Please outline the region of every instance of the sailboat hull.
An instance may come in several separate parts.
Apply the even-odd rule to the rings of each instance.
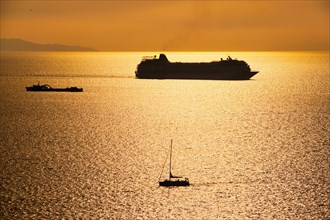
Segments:
[[[160,181],[159,184],[161,186],[169,187],[172,186],[189,186],[190,184],[188,179],[179,179],[171,180],[172,179],[168,180]]]

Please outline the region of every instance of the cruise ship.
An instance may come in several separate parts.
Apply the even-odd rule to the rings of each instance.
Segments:
[[[250,66],[246,62],[241,60],[232,59],[229,55],[227,59],[220,59],[219,61],[205,62],[186,63],[182,62],[170,62],[167,58],[165,54],[160,54],[158,58],[155,56],[143,57],[141,62],[142,63],[138,64],[136,72],[135,71],[136,78],[145,79],[189,79],[232,80],[247,80],[254,76],[259,71],[251,71]]]

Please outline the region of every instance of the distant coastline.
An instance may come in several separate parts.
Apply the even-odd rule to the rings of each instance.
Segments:
[[[78,46],[65,45],[57,44],[41,44],[27,41],[20,39],[0,39],[0,50],[3,51],[99,51],[93,48]]]

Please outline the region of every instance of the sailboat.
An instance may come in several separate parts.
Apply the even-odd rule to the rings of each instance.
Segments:
[[[171,171],[172,155],[172,141],[171,139],[170,151],[170,155],[169,172],[169,178],[161,181],[160,179],[162,175],[163,169],[162,171],[159,180],[159,185],[162,186],[168,187],[175,186],[189,186],[190,184],[188,178],[184,178],[179,176],[176,176],[172,175]],[[166,159],[165,162],[166,164]]]

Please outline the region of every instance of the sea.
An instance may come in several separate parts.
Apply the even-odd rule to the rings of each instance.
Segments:
[[[160,52],[1,52],[0,83],[0,219],[164,219],[205,220],[224,219],[330,219],[330,60],[329,51],[321,52],[166,52],[168,59],[174,62],[208,62],[229,56],[245,61],[259,73],[249,80],[240,81],[202,80],[156,80],[135,78],[136,67],[144,56],[158,56]],[[186,187],[159,187],[159,181],[169,176],[168,156],[172,139],[172,174],[189,178],[191,186]],[[81,93],[59,92],[27,92],[25,87],[39,83],[59,87],[81,87],[85,90]]]

